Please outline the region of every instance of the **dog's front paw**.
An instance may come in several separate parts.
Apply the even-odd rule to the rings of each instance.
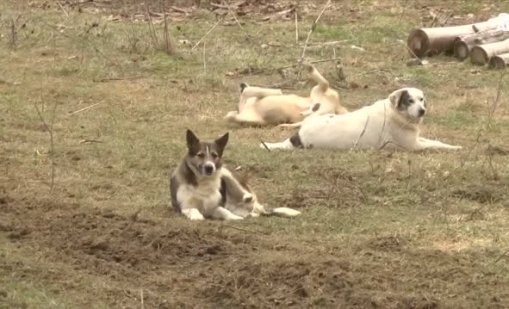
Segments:
[[[224,219],[226,220],[243,220],[244,218],[240,216],[233,214],[229,215],[229,216]]]
[[[195,221],[200,221],[206,219],[202,216],[204,215],[198,214],[193,214],[189,216],[189,219]]]
[[[181,212],[189,219],[195,221],[199,220],[203,220],[205,219],[203,215],[196,209],[185,209]]]
[[[225,119],[228,121],[233,121],[238,113],[237,111],[231,111],[226,114]]]
[[[253,196],[251,193],[245,193],[242,200],[243,200],[244,203],[250,203],[252,202],[254,197]]]

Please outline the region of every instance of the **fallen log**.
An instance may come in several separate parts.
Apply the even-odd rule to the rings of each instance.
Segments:
[[[497,23],[493,21],[487,21],[479,23],[466,25],[432,28],[422,28],[411,31],[407,40],[407,45],[412,53],[419,58],[426,56],[430,56],[446,52],[452,52],[454,47],[454,41],[457,37],[476,33],[477,32],[486,31],[497,28]]]
[[[509,38],[509,32],[504,31],[500,30],[490,30],[467,35],[456,37],[454,41],[454,56],[461,60],[468,58],[471,50],[475,45],[479,45],[501,41]]]
[[[500,54],[492,57],[489,62],[489,68],[494,69],[502,69],[508,66],[509,66],[509,53],[504,53],[506,54]]]
[[[484,65],[488,63],[491,57],[501,54],[509,53],[509,39],[498,42],[485,44],[481,45],[477,45],[472,48],[470,53],[471,63],[479,65]]]

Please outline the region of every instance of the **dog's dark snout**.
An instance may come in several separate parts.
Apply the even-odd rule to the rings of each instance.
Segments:
[[[426,110],[421,108],[418,113],[419,117],[421,117],[425,115]]]
[[[204,168],[205,174],[210,175],[214,172],[214,166],[212,165],[205,165]]]

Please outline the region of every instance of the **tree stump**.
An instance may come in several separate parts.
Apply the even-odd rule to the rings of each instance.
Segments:
[[[509,53],[509,39],[498,42],[474,46],[471,50],[470,54],[471,62],[478,65],[484,65],[488,63],[491,57],[501,54]]]
[[[502,69],[507,67],[508,65],[509,67],[509,53],[504,53],[506,54],[502,54],[494,56],[490,59],[489,64],[489,68],[494,69]]]
[[[492,29],[496,29],[497,24],[492,21],[481,22],[481,23],[465,25],[433,28],[422,28],[413,30],[410,34],[407,40],[407,45],[413,54],[418,57],[421,58],[425,56],[430,56],[446,52],[452,52],[454,47],[454,41],[457,37],[477,33],[475,32],[486,31]]]

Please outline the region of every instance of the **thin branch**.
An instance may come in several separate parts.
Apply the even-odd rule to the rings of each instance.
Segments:
[[[495,112],[499,105],[502,89],[503,82],[505,75],[506,72],[504,70],[501,74],[497,88],[497,92],[494,100],[490,107],[489,112],[488,125],[491,125],[491,122]]]
[[[255,230],[250,230],[234,226],[226,224],[222,224],[222,226],[234,229],[241,231],[247,232],[249,233],[253,233],[265,235],[269,235],[269,233]]]
[[[87,110],[101,103],[99,102],[83,108],[76,111],[72,112],[69,113],[69,116],[72,115],[76,114],[83,111]]]
[[[59,7],[63,12],[66,16],[66,18],[69,18],[69,14],[68,13],[60,2],[59,0],[55,0],[55,1]]]
[[[235,13],[232,10],[230,6],[228,6],[228,14],[230,14],[234,19],[236,23],[239,27],[246,35],[248,38],[249,36],[249,35],[243,27],[237,18]]]
[[[298,25],[298,15],[296,10],[295,12],[295,34],[296,44],[298,45],[299,40]]]
[[[331,4],[331,0],[328,0],[327,2],[320,13],[316,19],[313,23],[309,32],[308,33],[303,49],[302,54],[300,60],[301,61],[304,59],[307,45],[311,36],[311,35],[314,31],[319,20],[325,11],[329,6]]]
[[[171,36],[170,35],[168,24],[168,20],[166,10],[162,1],[161,4],[161,9],[163,13],[164,19],[164,35],[166,47],[166,53],[169,55],[174,55],[177,53],[176,48]]]
[[[203,45],[203,65],[204,75],[206,75],[207,68],[206,63],[206,44],[204,40]]]
[[[81,144],[88,143],[103,143],[103,142],[99,140],[87,139],[83,139],[82,141],[81,139],[79,143]]]
[[[157,50],[158,42],[157,33],[156,33],[154,25],[152,19],[148,4],[146,3],[145,2],[145,7],[147,14],[148,18],[150,35],[152,36],[153,44],[154,48],[156,48]]]
[[[206,36],[212,32],[215,28],[223,19],[221,19],[217,21],[205,34],[191,49],[192,50],[194,50],[202,41]]]
[[[421,59],[413,52],[411,48],[408,47],[406,43],[405,44],[402,40],[398,40],[398,42],[399,42],[412,54],[415,59],[419,59],[421,61],[423,60]]]
[[[51,176],[50,189],[50,193],[53,192],[55,176],[55,172],[54,151],[54,138],[53,129],[54,121],[56,117],[56,112],[57,104],[55,101],[52,112],[52,116],[49,126],[46,120],[42,114],[42,112],[39,108],[35,102],[34,106],[40,119],[49,135],[50,139],[50,151],[49,149],[51,168]],[[41,95],[41,102],[43,102],[42,93]]]
[[[339,58],[330,58],[328,59],[324,59],[312,61],[309,61],[306,63],[313,64],[326,62],[342,60]],[[274,70],[278,70],[290,68],[299,66],[301,64],[299,63],[295,63],[297,64],[293,64],[280,67],[274,68]]]
[[[15,18],[11,18],[10,41],[10,46],[13,50],[16,46],[17,36],[16,23],[14,19]]]
[[[140,289],[140,297],[141,305],[141,309],[144,309],[145,307],[144,302],[144,298],[143,289]]]
[[[492,264],[494,264],[498,262],[503,258],[509,253],[509,250],[506,251],[497,258]]]
[[[272,152],[271,151],[268,147],[263,140],[260,140],[261,143],[268,152]]]

